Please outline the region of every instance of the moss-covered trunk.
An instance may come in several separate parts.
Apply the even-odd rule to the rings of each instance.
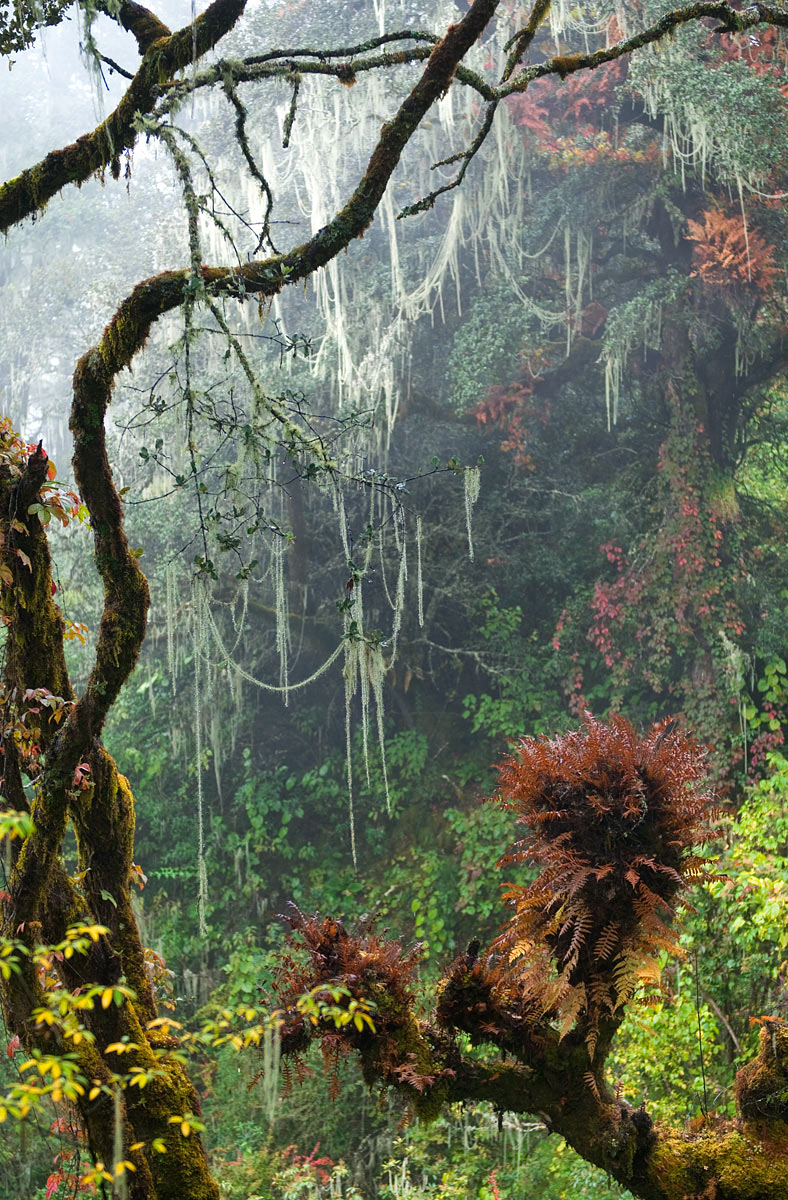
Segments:
[[[40,972],[30,958],[20,958],[20,969],[3,982],[2,999],[6,1022],[28,1051],[74,1054],[86,1089],[78,1104],[91,1152],[110,1172],[118,1158],[129,1160],[128,1194],[136,1200],[174,1200],[186,1196],[207,1200],[219,1196],[199,1136],[185,1137],[169,1117],[198,1111],[198,1099],[182,1065],[171,1056],[176,1044],[155,1026],[156,1009],[130,898],[130,877],[134,822],[133,799],[128,784],[99,740],[103,719],[123,679],[133,667],[145,627],[148,589],[131,554],[125,564],[114,561],[107,571],[131,583],[124,597],[113,577],[112,605],[103,622],[103,653],[111,657],[108,670],[98,658],[87,694],[75,700],[63,654],[64,622],[56,605],[46,530],[35,507],[53,503],[53,494],[42,495],[49,464],[41,447],[30,453],[7,428],[0,442],[0,528],[3,572],[2,611],[7,627],[3,708],[4,798],[8,808],[31,811],[35,827],[13,863],[2,914],[2,934],[28,946],[59,943],[73,924],[104,925],[108,931],[86,953],[54,961],[63,986],[73,992],[95,984],[107,989],[121,983],[133,992],[129,998],[82,1012],[82,1023],[92,1036],[75,1045],[34,1013],[46,1005]],[[66,874],[59,856],[68,820],[76,829],[80,863],[76,882]],[[114,536],[116,554],[124,553],[125,538],[118,541],[120,506],[115,518],[94,531],[98,547]],[[151,1076],[146,1088],[117,1087],[117,1077],[129,1078],[134,1067]],[[107,1048],[124,1041],[137,1047],[122,1056]],[[103,421],[94,461],[102,464]],[[166,1151],[155,1151],[154,1139],[161,1139]]]

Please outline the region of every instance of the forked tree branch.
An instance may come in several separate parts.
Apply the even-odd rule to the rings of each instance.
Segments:
[[[408,979],[414,960],[403,957],[398,946],[366,933],[348,934],[339,922],[299,916],[290,919],[309,955],[309,967],[295,970],[290,987],[277,993],[283,1007],[282,1051],[299,1056],[313,1038],[356,1056],[367,1084],[400,1093],[420,1119],[431,1120],[450,1102],[487,1100],[503,1111],[538,1116],[550,1131],[560,1134],[585,1160],[601,1168],[640,1200],[701,1200],[773,1200],[788,1193],[788,1159],[774,1147],[784,1145],[788,1107],[784,1099],[788,1077],[788,1022],[774,1021],[762,1030],[759,1054],[738,1074],[736,1088],[738,1116],[735,1120],[710,1119],[693,1132],[653,1123],[644,1106],[635,1107],[612,1093],[605,1079],[605,1058],[624,1011],[604,1028],[592,1063],[581,1026],[564,1037],[518,993],[516,981],[495,958],[470,953],[455,960],[437,989],[435,1022],[420,1021]],[[374,1028],[349,1021],[338,1028],[330,1016],[310,1022],[295,1005],[296,992],[329,996],[337,987],[369,1004]],[[485,1057],[473,1057],[457,1041],[456,1033],[470,1034],[476,1047],[487,1046]],[[503,1056],[490,1063],[488,1049],[495,1047]]]
[[[246,0],[213,0],[212,4],[190,24],[166,37],[166,27],[156,25],[153,15],[135,5],[124,6],[130,28],[145,51],[139,69],[117,107],[92,133],[83,135],[70,145],[51,152],[37,164],[0,186],[0,232],[6,233],[13,225],[43,210],[50,199],[69,183],[81,184],[96,172],[110,166],[119,173],[120,154],[134,145],[138,135],[135,125],[136,115],[149,113],[162,94],[163,86],[174,74],[205,54],[234,26],[244,10]]]

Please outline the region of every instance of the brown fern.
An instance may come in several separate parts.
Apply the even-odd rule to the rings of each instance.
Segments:
[[[743,284],[751,285],[761,291],[767,291],[781,274],[774,261],[774,249],[755,228],[748,228],[741,213],[725,214],[718,206],[702,212],[700,221],[688,221],[688,239],[694,243],[692,275],[699,277],[705,283],[722,287]]]
[[[510,863],[530,862],[539,868],[539,877],[529,886],[508,885],[506,895],[514,914],[497,943],[528,996],[541,1003],[543,1015],[557,1021],[562,1035],[577,1026],[593,1053],[602,1019],[615,1017],[637,988],[644,972],[653,982],[653,961],[660,949],[678,950],[671,926],[680,889],[703,870],[703,860],[690,851],[711,796],[702,787],[704,752],[692,739],[677,732],[665,721],[643,738],[620,716],[603,723],[588,716],[583,729],[557,738],[523,739],[499,769],[501,784],[497,799],[513,811],[529,833],[503,861]],[[546,970],[545,947],[553,972]]]

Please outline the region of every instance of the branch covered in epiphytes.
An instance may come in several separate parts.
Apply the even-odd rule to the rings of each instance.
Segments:
[[[497,99],[526,90],[534,80],[550,75],[557,75],[562,79],[577,71],[592,70],[604,64],[626,56],[646,46],[662,41],[683,25],[708,19],[715,19],[721,22],[716,32],[736,35],[762,25],[788,27],[788,8],[757,2],[742,10],[737,10],[724,0],[698,0],[698,2],[666,13],[654,23],[622,40],[593,52],[584,52],[553,56],[542,63],[525,67],[509,81],[494,90]]]
[[[435,37],[430,43],[360,58],[349,56],[337,63],[327,56],[312,61],[309,57],[310,51],[275,52],[275,56],[264,56],[239,60],[222,60],[203,69],[190,78],[174,81],[166,86],[163,98],[156,108],[156,115],[165,115],[180,107],[186,98],[195,91],[229,81],[235,84],[243,84],[275,79],[291,82],[305,75],[320,75],[338,80],[346,86],[352,86],[357,75],[403,65],[411,65],[427,61],[439,39]],[[475,70],[459,63],[454,74],[454,78],[478,93],[485,100],[495,99],[495,89]],[[397,37],[407,37],[412,35],[402,34]]]
[[[64,148],[52,151],[37,164],[0,186],[0,232],[7,232],[12,226],[44,209],[49,200],[67,184],[84,182],[93,174],[109,166],[117,179],[120,172],[120,155],[134,145],[138,136],[135,120],[139,114],[149,113],[163,93],[164,84],[176,73],[204,55],[236,24],[245,7],[245,0],[213,0],[212,4],[190,24],[168,36],[161,33],[153,39],[159,28],[148,23],[144,34],[136,34],[147,47],[138,70],[116,109],[95,129]],[[143,16],[131,12],[129,18],[138,30]]]
[[[305,915],[294,907],[286,918],[293,932],[292,943],[308,953],[306,963],[298,952],[284,951],[274,983],[274,1001],[283,1018],[280,1032],[282,1053],[291,1056],[303,1054],[311,1040],[319,1039],[325,1048],[357,1052],[367,1084],[383,1084],[401,1094],[423,1120],[436,1116],[444,1105],[460,1098],[492,1101],[511,1111],[532,1111],[536,1102],[530,1089],[532,1073],[527,1065],[476,1062],[464,1056],[451,1029],[419,1020],[415,1014],[414,975],[421,948],[405,951],[398,942],[381,937],[368,927],[350,934],[339,920]]]
[[[704,863],[692,853],[692,842],[702,837],[708,796],[703,783],[704,753],[666,721],[642,738],[620,717],[604,723],[587,718],[584,728],[555,738],[522,739],[501,769],[500,798],[528,833],[506,861],[535,863],[541,874],[527,888],[508,888],[515,914],[503,936],[486,952],[475,939],[449,967],[436,988],[434,1021],[418,1017],[413,984],[418,947],[409,952],[365,926],[354,932],[330,917],[290,915],[294,949],[285,951],[274,987],[282,1015],[282,1053],[298,1057],[312,1039],[320,1040],[330,1062],[341,1052],[356,1054],[366,1082],[399,1093],[421,1119],[430,1120],[449,1102],[486,1099],[501,1109],[540,1116],[547,1129],[559,1133],[586,1160],[599,1166],[641,1200],[670,1200],[703,1193],[718,1200],[756,1200],[788,1193],[788,1165],[773,1147],[787,1136],[788,1023],[763,1017],[759,1053],[736,1077],[737,1117],[682,1131],[654,1123],[644,1104],[636,1107],[611,1091],[603,1068],[635,979],[657,946],[671,941],[667,927],[682,881],[704,877]]]
[[[509,53],[501,78],[503,83],[509,79],[525,55],[551,8],[551,0],[536,0],[529,15],[526,25],[513,36],[507,44],[506,49]]]
[[[337,1053],[355,1053],[368,1086],[382,1086],[400,1095],[420,1120],[432,1121],[448,1103],[486,1100],[502,1111],[537,1114],[549,1129],[559,1133],[589,1161],[603,1167],[623,1183],[645,1159],[655,1140],[651,1120],[611,1095],[600,1069],[591,1071],[582,1037],[559,1038],[559,1033],[541,1020],[536,1031],[527,1031],[527,1007],[518,1009],[517,989],[506,983],[501,966],[484,966],[471,950],[452,965],[438,989],[437,1023],[418,1018],[411,980],[419,947],[408,953],[366,928],[352,934],[333,918],[308,917],[296,911],[288,920],[294,932],[294,943],[308,956],[285,951],[275,983],[275,999],[282,1012],[281,1041],[282,1054],[299,1057],[312,1039],[320,1039],[329,1062]],[[497,1047],[503,1057],[479,1056],[455,1035],[470,1032],[474,1043]],[[369,1022],[344,1019],[353,1005],[369,1014]],[[454,1006],[463,1019],[453,1020]]]

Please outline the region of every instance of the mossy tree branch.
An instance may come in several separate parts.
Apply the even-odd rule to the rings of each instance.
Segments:
[[[67,184],[83,182],[96,172],[111,166],[117,178],[121,154],[134,145],[138,134],[134,123],[138,113],[149,114],[162,93],[163,86],[174,74],[205,54],[236,24],[245,7],[245,0],[213,0],[212,4],[190,24],[168,36],[165,26],[158,24],[152,14],[136,5],[123,5],[119,20],[134,33],[144,54],[138,70],[117,107],[93,132],[83,135],[70,145],[51,152],[40,162],[0,187],[0,232],[6,232],[15,224],[42,211],[50,199]]]
[[[713,1196],[715,1200],[770,1200],[788,1193],[788,1107],[784,1100],[788,1075],[788,1024],[774,1021],[763,1028],[759,1055],[737,1077],[738,1118],[731,1121],[710,1117],[690,1131],[653,1123],[644,1106],[636,1107],[613,1094],[605,1079],[605,1060],[623,1012],[604,1029],[591,1064],[582,1025],[564,1037],[538,1013],[530,998],[517,994],[517,985],[493,955],[479,957],[472,949],[454,962],[437,988],[435,1016],[431,1022],[417,1018],[413,993],[408,985],[414,958],[403,956],[398,945],[382,941],[367,932],[350,935],[339,922],[299,916],[291,919],[310,955],[309,967],[295,968],[288,987],[276,996],[284,1008],[282,1053],[299,1055],[313,1038],[355,1053],[368,1086],[381,1086],[400,1093],[420,1119],[429,1121],[451,1102],[487,1100],[501,1110],[539,1116],[550,1131],[560,1134],[585,1160],[601,1168],[640,1200],[683,1200]],[[339,986],[370,1005],[374,1028],[307,1020],[294,1005],[296,993]],[[457,1041],[457,1033],[471,1034],[474,1046],[487,1046],[484,1058],[474,1058]],[[490,1063],[489,1048],[499,1050],[503,1056]]]

